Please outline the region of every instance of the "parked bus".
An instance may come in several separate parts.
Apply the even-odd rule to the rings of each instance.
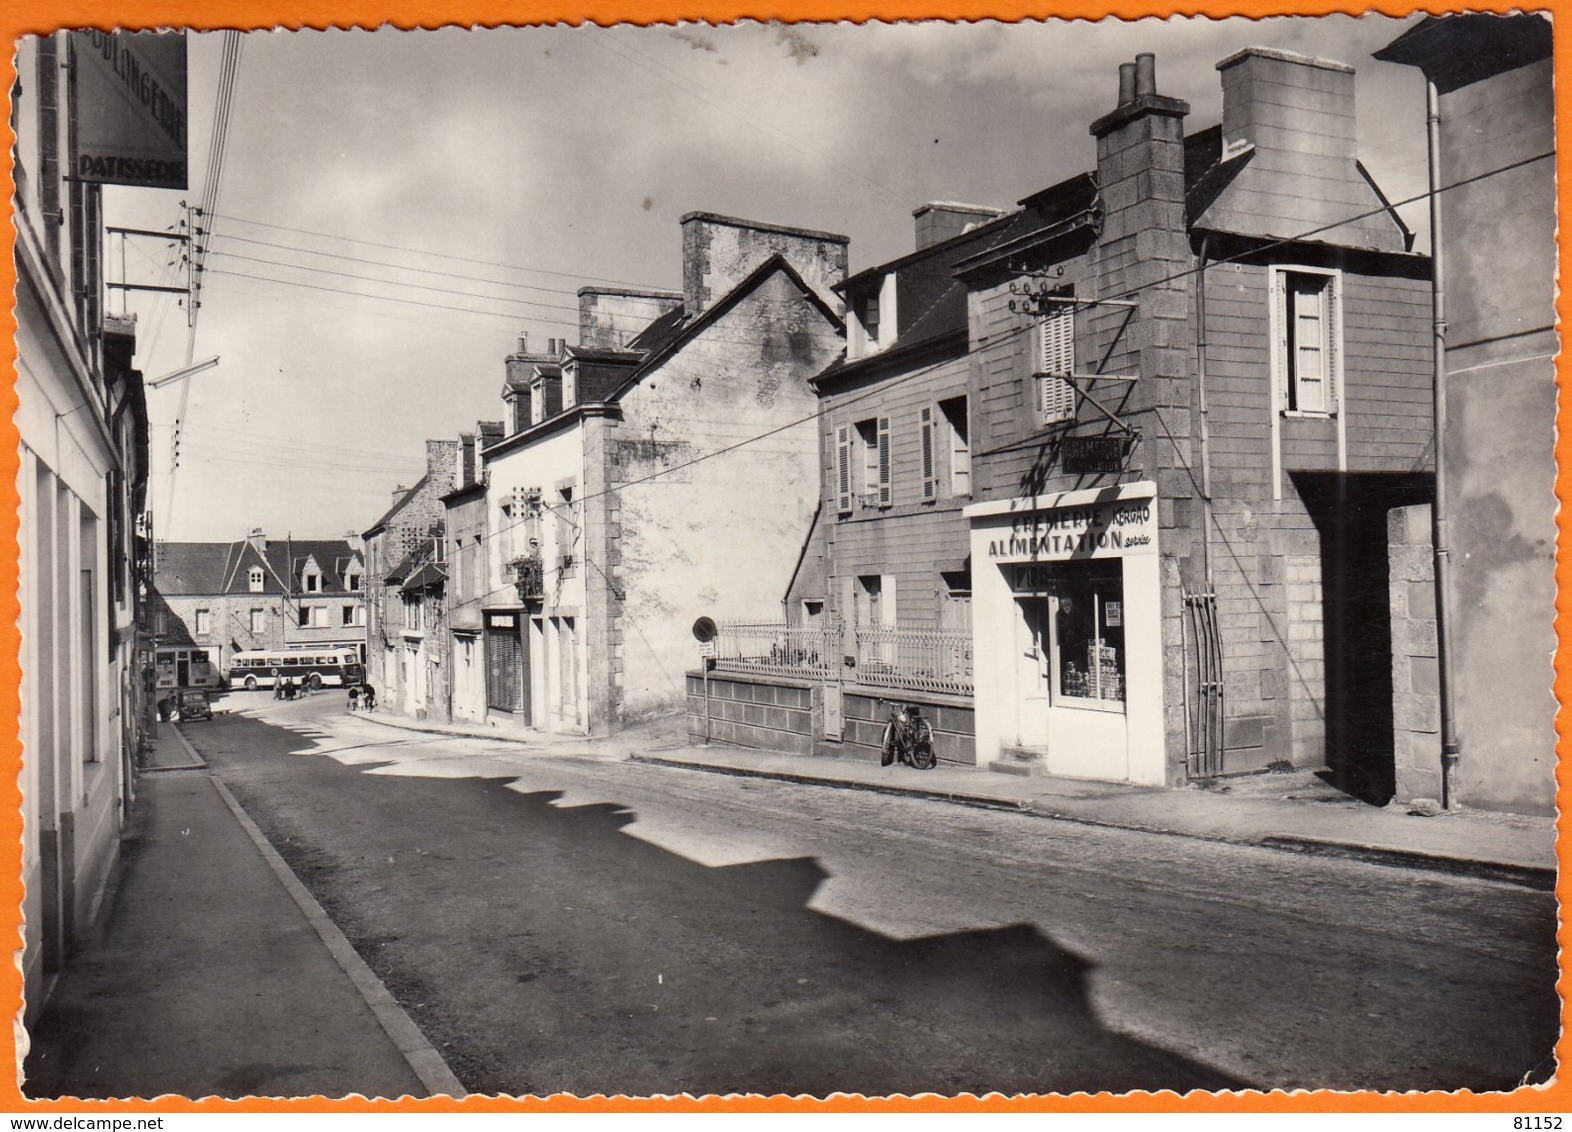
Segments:
[[[250,690],[274,687],[278,680],[286,678],[298,685],[306,685],[313,689],[358,685],[363,682],[364,672],[357,649],[352,648],[314,650],[242,651],[232,655],[228,676],[229,687]]]

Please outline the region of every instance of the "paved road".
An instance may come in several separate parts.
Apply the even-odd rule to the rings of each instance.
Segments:
[[[1500,1089],[1543,1074],[1557,1031],[1553,897],[1507,885],[1073,824],[933,802],[631,764],[584,753],[410,734],[344,715],[338,696],[284,704],[235,694],[215,721],[185,731],[471,1090],[482,1093],[985,1092],[1272,1087]]]

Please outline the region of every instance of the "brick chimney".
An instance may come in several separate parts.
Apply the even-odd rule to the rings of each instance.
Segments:
[[[846,278],[849,237],[832,233],[758,223],[705,212],[691,212],[682,218],[684,308],[691,319],[725,296],[771,256],[780,253],[836,313],[844,312],[842,301],[832,288]]]
[[[949,202],[928,202],[913,211],[915,222],[915,250],[920,251],[958,235],[970,229],[989,222],[1003,215],[1005,210],[991,207]]]
[[[672,310],[682,306],[684,297],[681,292],[598,287],[583,287],[578,292],[579,318],[579,345],[607,349],[621,349],[652,322]]]

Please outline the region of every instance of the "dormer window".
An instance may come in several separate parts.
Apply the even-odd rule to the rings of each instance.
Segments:
[[[264,585],[264,571],[259,567],[251,567],[248,573],[248,584],[249,592],[257,593],[263,591]]]
[[[869,346],[878,346],[880,335],[880,299],[878,295],[867,296],[862,302],[860,317]]]

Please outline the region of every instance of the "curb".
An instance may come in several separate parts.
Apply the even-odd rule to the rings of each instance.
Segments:
[[[1017,803],[991,797],[909,787],[847,781],[786,772],[734,767],[634,754],[629,761],[643,764],[889,795],[922,798],[1104,828],[1281,851],[1357,860],[1373,864],[1502,882],[1545,891],[1554,891],[1558,871],[1553,868],[1469,859],[1353,842],[1344,842],[1287,834],[1273,834],[1241,837],[1111,821],[1044,808],[1037,803],[1025,801]]]
[[[1425,870],[1478,879],[1498,881],[1544,891],[1554,891],[1558,874],[1556,868],[1479,860],[1357,843],[1273,833],[1255,842],[1265,847],[1304,854],[1367,861],[1391,866]]]
[[[344,971],[396,1048],[430,1095],[464,1098],[468,1093],[438,1053],[301,882],[221,780],[210,773],[210,782],[324,943],[338,966]]]

